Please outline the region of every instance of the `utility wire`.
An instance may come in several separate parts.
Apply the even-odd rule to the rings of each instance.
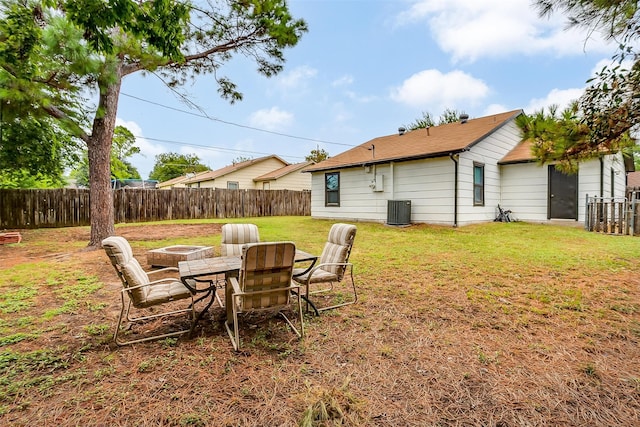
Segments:
[[[353,147],[356,145],[328,141],[311,138],[292,135],[249,126],[236,123],[209,116],[204,112],[200,114],[185,110],[180,109],[155,102],[122,92],[120,92],[121,95],[157,106],[167,109],[179,112],[201,118],[205,118],[209,120],[218,122],[238,127],[252,130],[290,138],[303,140],[327,144]]]
[[[274,153],[267,153],[252,151],[233,149],[221,147],[216,147],[205,145],[172,140],[161,139],[144,136],[135,136],[138,138],[159,142],[189,146],[206,149],[208,150],[232,152],[244,154],[253,154],[265,156],[271,155]],[[296,156],[284,155],[280,157],[295,158],[303,158],[300,156]]]

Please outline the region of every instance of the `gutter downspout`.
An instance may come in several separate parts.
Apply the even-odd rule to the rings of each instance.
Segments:
[[[601,156],[599,157],[600,165],[600,197],[603,198],[604,196],[604,181],[603,183],[604,175],[604,164],[603,157]]]
[[[450,158],[454,163],[454,222],[453,226],[456,227],[458,226],[458,168],[459,164],[453,153],[448,154]]]

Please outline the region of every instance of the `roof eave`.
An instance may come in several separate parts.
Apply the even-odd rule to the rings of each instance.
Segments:
[[[535,163],[536,161],[536,159],[522,159],[520,160],[516,160],[500,161],[499,160],[498,165],[505,165],[518,164],[531,163]]]
[[[344,169],[382,164],[394,162],[402,162],[427,159],[433,158],[446,157],[464,152],[470,149],[466,147],[461,149],[451,150],[435,153],[389,158],[353,163],[337,165],[329,165],[325,167],[312,169],[308,169],[301,171],[307,173],[320,172],[329,170]]]

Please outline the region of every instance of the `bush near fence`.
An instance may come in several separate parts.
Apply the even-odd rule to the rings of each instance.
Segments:
[[[115,223],[126,223],[181,219],[232,218],[272,216],[310,216],[310,191],[272,190],[234,190],[207,188],[175,188],[167,190],[141,189],[140,188],[113,190]],[[0,189],[0,229],[16,229],[79,226],[90,224],[90,202],[88,189],[65,189],[44,190],[30,189]]]

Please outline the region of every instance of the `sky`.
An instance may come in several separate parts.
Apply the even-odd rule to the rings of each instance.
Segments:
[[[214,77],[203,75],[178,90],[199,108],[190,106],[152,74],[134,74],[124,78],[119,102],[117,123],[131,130],[142,153],[129,159],[146,180],[159,153],[195,154],[210,169],[219,169],[239,158],[255,158],[275,154],[291,164],[300,162],[315,149],[323,149],[333,156],[377,137],[391,134],[429,113],[436,121],[447,108],[467,113],[472,118],[519,109],[529,114],[553,104],[563,108],[580,95],[595,72],[611,61],[615,46],[607,43],[596,33],[567,29],[565,15],[541,18],[528,0],[288,0],[292,16],[306,20],[309,29],[296,46],[285,51],[286,64],[283,71],[275,77],[267,78],[259,74],[254,63],[243,57],[235,58],[220,69],[220,74],[229,77],[243,94],[243,100],[232,105],[219,97]]]

